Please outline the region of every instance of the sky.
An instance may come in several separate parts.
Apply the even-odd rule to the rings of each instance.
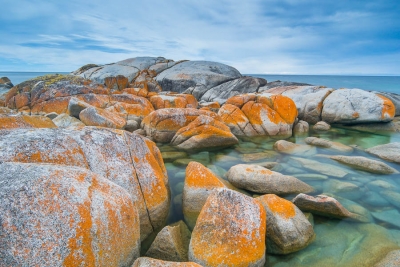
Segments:
[[[269,74],[400,75],[400,1],[396,0],[300,0],[252,0],[242,1],[212,0],[154,0],[150,1],[120,0],[51,1],[47,0],[0,0],[1,11],[0,16],[0,71],[40,71],[69,72],[89,63],[106,64],[137,56],[160,56],[175,60],[204,60],[221,62],[235,67],[243,74]]]

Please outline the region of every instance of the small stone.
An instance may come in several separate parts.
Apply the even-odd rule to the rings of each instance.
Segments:
[[[318,131],[326,131],[330,130],[331,126],[327,123],[323,121],[321,121],[317,122],[313,127],[313,130]]]

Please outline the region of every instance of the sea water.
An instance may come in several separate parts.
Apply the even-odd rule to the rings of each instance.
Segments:
[[[400,193],[400,174],[383,175],[358,170],[337,162],[327,156],[344,154],[327,149],[316,148],[312,153],[291,155],[275,152],[272,146],[278,139],[266,138],[240,140],[239,144],[232,147],[215,151],[207,151],[183,154],[180,159],[165,160],[172,194],[172,204],[168,223],[172,223],[183,219],[182,208],[182,193],[184,185],[185,171],[188,162],[195,161],[200,162],[222,178],[226,179],[225,175],[229,168],[237,164],[265,164],[272,161],[276,166],[271,169],[283,174],[293,176],[312,186],[316,190],[310,195],[327,194],[336,198],[350,211],[360,214],[369,219],[370,223],[362,223],[346,220],[330,219],[314,215],[314,229],[316,237],[313,243],[301,251],[287,255],[268,255],[266,266],[292,267],[297,266],[371,266],[389,251],[400,247],[400,200],[391,199],[387,197],[388,192]],[[400,165],[395,163],[387,162],[363,151],[373,146],[395,142],[400,142],[400,133],[382,134],[376,134],[356,131],[352,129],[338,128],[333,127],[329,132],[315,132],[311,129],[308,134],[290,137],[286,140],[299,144],[305,144],[304,139],[309,136],[317,137],[356,147],[355,151],[345,156],[361,156],[384,162],[400,172]],[[333,174],[321,173],[317,169],[304,168],[295,162],[298,157],[314,161],[316,166],[320,165],[329,166]],[[168,144],[157,144],[163,154],[179,150]],[[347,173],[344,177],[338,178],[333,175],[335,169]],[[296,195],[287,195],[283,198],[292,200]],[[254,160],[254,155],[260,155],[259,159]]]

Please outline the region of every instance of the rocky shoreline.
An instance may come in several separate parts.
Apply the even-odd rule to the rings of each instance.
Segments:
[[[351,257],[342,259],[347,266],[397,266],[400,243],[388,238],[384,228],[373,223],[376,219],[400,230],[400,224],[386,218],[400,216],[400,184],[376,180],[359,182],[363,173],[398,176],[400,160],[400,142],[390,142],[365,149],[325,139],[323,135],[339,128],[386,133],[400,132],[400,95],[358,89],[337,89],[287,82],[269,82],[260,78],[243,76],[234,68],[220,63],[204,61],[175,61],[159,57],[139,57],[101,66],[92,64],[86,65],[68,75],[50,75],[34,78],[14,86],[7,78],[0,78],[0,241],[0,266],[260,266],[279,265],[272,255],[295,255],[296,251],[309,250],[321,242],[318,231],[322,228],[314,228],[313,215],[328,221],[360,225],[359,230],[363,235],[371,229],[383,243],[372,250],[369,258]],[[362,196],[361,187],[379,189],[376,198],[383,199],[384,212],[371,212],[357,204],[347,204]],[[188,155],[217,152],[232,147],[242,155],[240,159],[216,153],[213,157],[227,163],[225,169],[210,165],[210,157],[186,159]],[[177,195],[175,182],[171,192],[170,162],[185,168]],[[184,220],[168,225],[172,207],[182,213]],[[288,140],[294,136],[302,136],[314,133],[300,144]],[[243,147],[243,140],[262,140],[252,147]],[[353,176],[354,183],[340,180]],[[375,239],[366,239],[364,244],[373,244]],[[266,138],[273,141],[271,145],[262,142]]]

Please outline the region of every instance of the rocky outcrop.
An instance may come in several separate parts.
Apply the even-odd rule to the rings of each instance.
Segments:
[[[200,214],[192,235],[189,247],[189,259],[204,266],[264,266],[265,258],[266,213],[263,207],[257,200],[234,191],[227,189],[221,189],[212,193],[208,198]]]
[[[2,233],[0,237],[0,266],[77,266],[83,264],[89,266],[128,266],[139,256],[140,244],[139,217],[135,206],[130,195],[121,187],[99,175],[86,169],[77,167],[43,164],[11,163],[0,163],[0,218],[2,222]]]
[[[204,115],[199,115],[197,118],[186,126],[179,129],[171,140],[171,144],[181,149],[193,151],[203,149],[213,149],[231,146],[237,144],[238,140],[231,132],[228,126],[221,122],[211,117]]]
[[[395,112],[395,107],[391,100],[383,96],[359,89],[340,89],[332,92],[325,100],[323,104],[322,120],[331,123],[340,123],[344,124],[361,123],[382,122],[394,120]]]
[[[309,245],[313,240],[315,235],[311,224],[301,211],[291,202],[272,194],[269,194],[256,198],[261,202],[265,209],[267,214],[267,252],[274,254],[288,254],[302,249]]]
[[[312,187],[292,176],[287,176],[267,169],[258,165],[244,164],[239,164],[230,168],[226,175],[229,182],[236,187],[258,193],[267,194],[275,194],[280,195],[284,194],[307,193],[314,191]]]
[[[293,101],[289,98],[278,95],[266,95],[245,94],[241,95],[235,96],[227,100],[226,104],[222,106],[218,113],[221,117],[225,124],[229,126],[233,134],[240,136],[270,136],[281,135],[286,136],[292,134],[292,127],[297,115],[297,110]]]
[[[188,261],[188,250],[190,239],[191,233],[188,228],[182,220],[172,225],[164,227],[157,235],[155,239],[150,247],[146,253],[146,256],[149,257],[166,261],[184,262]]]
[[[375,160],[369,159],[365,157],[359,156],[331,156],[330,158],[337,161],[341,163],[357,169],[373,173],[382,174],[388,174],[397,173],[399,172],[395,169],[382,162]]]
[[[398,163],[400,164],[400,143],[398,142],[394,142],[392,143],[375,146],[368,149],[365,151],[380,158],[388,161]]]
[[[218,115],[210,111],[200,110],[189,108],[182,109],[176,108],[167,108],[154,111],[144,118],[141,124],[142,129],[146,130],[146,135],[153,139],[154,141],[159,142],[170,142],[176,133],[179,129],[186,126],[197,118],[198,116],[203,115],[209,116],[214,118]]]
[[[284,86],[282,87],[275,87],[265,91],[265,92],[273,94],[280,94],[290,98],[294,101],[296,106],[298,110],[298,118],[312,124],[314,124],[321,120],[321,116],[323,105],[325,99],[333,90],[332,88],[328,88],[317,86]]]
[[[167,218],[170,202],[169,184],[165,168],[159,151],[154,143],[143,137],[123,131],[92,127],[85,127],[78,130],[74,129],[20,129],[9,131],[0,131],[0,161],[11,162],[48,163],[86,168],[123,187],[131,196],[139,212],[141,235],[142,240],[156,229],[162,226]]]
[[[197,91],[201,92],[209,89],[221,84],[241,77],[241,74],[234,68],[221,63],[205,61],[185,61],[161,72],[156,78],[156,81],[160,84],[164,91],[172,91],[181,93],[190,88],[190,93],[194,95],[197,99]]]
[[[345,153],[351,153],[355,150],[352,147],[336,142],[320,138],[314,137],[308,137],[304,139],[304,141],[306,144],[319,147],[324,148],[338,152]]]

